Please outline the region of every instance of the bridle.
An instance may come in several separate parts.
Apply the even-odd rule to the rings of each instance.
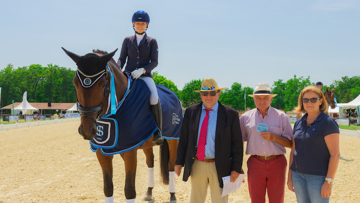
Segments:
[[[108,82],[107,78],[108,74],[107,68],[105,66],[105,70],[100,71],[100,72],[95,74],[91,76],[86,75],[82,73],[78,68],[77,71],[77,75],[79,80],[81,81],[79,74],[89,78],[91,77],[95,77],[98,75],[100,75],[94,83],[98,81],[101,78],[105,76],[106,80],[106,82],[103,86],[102,88],[105,88],[103,96],[103,99],[101,104],[97,106],[93,107],[82,107],[77,98],[77,108],[80,113],[81,117],[80,118],[84,117],[85,116],[91,118],[96,124],[96,120],[100,117],[102,116],[102,112],[104,108],[105,101],[107,97],[109,90]],[[93,114],[97,114],[95,118],[92,117]],[[91,85],[90,87],[87,88],[91,88]],[[76,92],[76,87],[75,90]]]

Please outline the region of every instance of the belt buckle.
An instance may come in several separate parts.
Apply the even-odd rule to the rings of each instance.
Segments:
[[[264,156],[265,160],[269,160],[266,158],[269,156]]]

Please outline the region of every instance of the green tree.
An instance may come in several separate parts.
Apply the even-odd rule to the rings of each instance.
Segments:
[[[360,84],[360,76],[354,76],[350,78],[347,76],[341,78],[343,79],[338,81],[336,80],[335,79],[334,85],[336,88],[335,92],[334,93],[336,96],[338,103],[347,103],[351,101],[357,97],[360,93],[360,88],[359,90]]]
[[[156,72],[154,72],[153,75],[153,79],[156,85],[160,84],[164,86],[174,92],[178,97],[180,99],[181,93],[180,89],[179,91],[176,85],[170,80],[169,80],[165,77],[161,75],[160,75]]]
[[[256,106],[255,105],[252,98],[248,96],[250,94],[253,92],[253,89],[249,87],[244,87],[243,89],[241,83],[234,82],[231,87],[231,89],[225,89],[222,93],[219,99],[219,100],[222,104],[227,105],[239,111],[245,111],[245,98],[246,100],[246,107],[249,108],[253,108]],[[244,99],[245,91],[246,89],[247,95]]]
[[[272,93],[278,95],[275,97],[273,97],[273,100],[271,104],[272,107],[276,108],[277,103],[278,104],[280,105],[280,109],[285,110],[285,93],[286,83],[284,83],[282,79],[277,80],[279,81],[275,81],[272,87]]]
[[[201,102],[201,99],[199,93],[193,91],[196,90],[200,90],[201,86],[202,80],[198,79],[199,80],[191,80],[188,84],[187,82],[181,92],[181,96],[180,98],[184,107],[188,107],[197,103]]]
[[[294,107],[298,105],[298,98],[301,91],[306,87],[310,85],[313,85],[310,80],[310,77],[308,77],[304,79],[303,77],[297,78],[295,74],[294,77],[294,78],[288,80],[285,85],[284,95],[285,95],[284,99],[284,103],[285,107],[284,110],[286,111],[290,111],[294,109]]]

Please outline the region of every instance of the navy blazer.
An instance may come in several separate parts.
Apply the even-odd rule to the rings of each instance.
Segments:
[[[138,46],[137,44],[136,35],[130,36],[125,38],[122,45],[120,56],[118,62],[118,64],[122,70],[126,62],[125,72],[131,72],[139,68],[143,68],[147,71],[142,76],[152,77],[151,72],[158,64],[158,47],[157,42],[155,38],[149,37],[145,32],[145,35]]]
[[[243,144],[238,112],[230,107],[223,105],[219,101],[215,138],[215,164],[219,182],[221,189],[223,185],[222,177],[230,175],[231,171],[241,172],[243,159]],[[202,107],[202,102],[189,107],[186,109],[182,125],[175,164],[184,166],[183,179],[186,182],[191,173],[191,169],[197,154],[197,141],[200,118]]]

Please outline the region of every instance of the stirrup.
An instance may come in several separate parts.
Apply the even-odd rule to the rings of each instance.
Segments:
[[[157,145],[162,145],[164,141],[164,139],[160,130],[161,129],[157,129],[153,135],[153,142]]]

